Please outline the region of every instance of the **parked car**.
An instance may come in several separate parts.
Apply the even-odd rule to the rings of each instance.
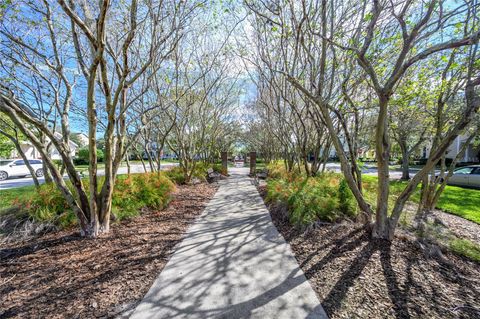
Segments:
[[[480,165],[470,165],[472,166],[467,166],[455,169],[453,174],[448,180],[447,184],[450,185],[469,187],[476,188],[480,189]]]
[[[23,160],[18,160],[12,159],[10,160],[0,160],[0,180],[5,180],[10,177],[20,177],[30,175],[30,172],[27,166]],[[33,168],[37,177],[43,176],[43,171],[42,160],[32,159],[28,160],[30,164]]]

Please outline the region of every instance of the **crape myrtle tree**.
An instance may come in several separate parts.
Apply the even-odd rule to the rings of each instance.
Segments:
[[[60,190],[78,219],[82,235],[94,237],[109,230],[113,188],[118,167],[127,150],[126,144],[127,130],[126,120],[132,97],[131,90],[143,74],[157,67],[175,47],[181,37],[183,24],[201,3],[178,3],[174,1],[137,1],[113,2],[108,0],[79,2],[66,0],[50,1],[45,0],[36,2],[26,1],[14,1],[4,10],[0,34],[8,47],[5,64],[14,71],[9,73],[2,73],[2,85],[0,111],[4,112],[39,151]],[[71,107],[73,103],[87,111],[89,150],[89,170],[88,191],[75,169],[68,144],[70,125]],[[48,155],[48,151],[40,139],[42,135],[58,150],[73,188],[73,193],[67,186],[62,176]],[[105,160],[105,176],[102,183],[97,176],[97,137],[99,132],[103,132]],[[34,77],[25,76],[19,79],[13,75],[19,64]],[[43,110],[48,104],[54,111],[47,115],[43,115]],[[59,139],[55,137],[55,126],[59,127],[63,137]],[[24,93],[39,94],[39,103]],[[38,85],[41,90],[35,90],[33,85]],[[37,84],[38,78],[46,84]]]
[[[248,109],[252,109],[251,114],[242,121],[246,123],[246,127],[244,127],[240,136],[240,140],[245,144],[246,149],[255,150],[258,157],[263,159],[267,164],[279,158],[278,149],[281,148],[278,141],[275,137],[270,128],[268,122],[264,122],[260,117],[256,115],[256,110],[254,105],[250,104]]]
[[[392,108],[392,98],[411,67],[430,59],[440,60],[454,49],[466,58],[458,61],[478,61],[477,50],[472,50],[479,38],[477,3],[470,1],[453,4],[448,1],[348,1],[324,0],[319,1],[277,2],[246,1],[247,7],[270,28],[270,39],[263,44],[267,47],[273,42],[272,38],[279,38],[277,47],[286,52],[280,56],[284,64],[274,71],[284,75],[292,85],[314,102],[328,130],[341,164],[343,174],[362,211],[366,213],[366,221],[370,220],[369,216],[374,215],[372,234],[374,238],[391,240],[405,204],[424,177],[439,161],[449,146],[471,121],[479,106],[477,87],[480,83],[477,63],[469,62],[464,98],[465,107],[462,115],[454,120],[446,134],[431,149],[427,164],[409,182],[403,191],[394,201],[393,207],[389,207],[390,190],[389,183],[390,179],[389,166],[392,141],[389,132],[389,115]],[[334,124],[342,94],[341,85],[351,65],[350,60],[368,82],[367,92],[372,95],[375,117],[375,129],[374,140],[378,174],[377,200],[373,209],[362,194],[359,181],[352,172],[353,163],[349,158]]]
[[[170,118],[168,112],[171,102],[168,98],[167,93],[171,86],[171,79],[167,76],[168,71],[161,68],[153,74],[145,74],[141,80],[142,85],[138,87],[138,96],[132,104],[132,106],[129,110],[132,120],[130,125],[132,133],[129,136],[129,142],[131,145],[131,153],[142,161],[145,171],[147,171],[144,158],[148,160],[148,169],[152,172],[159,172],[161,168],[161,162],[162,152],[166,143],[166,139],[173,127],[174,119]],[[169,64],[168,58],[165,64]]]
[[[344,140],[354,138],[354,134],[345,134],[343,128],[351,128],[352,124],[342,125],[346,119],[341,117],[350,103],[342,97],[341,83],[348,84],[349,75],[355,64],[350,62],[346,53],[341,56],[339,51],[326,40],[327,36],[331,36],[334,30],[340,31],[343,27],[343,22],[348,16],[347,8],[338,3],[338,10],[333,11],[332,6],[327,6],[327,1],[319,2],[290,2],[284,6],[277,2],[269,2],[268,6],[260,2],[246,1],[247,7],[255,13],[256,19],[261,21],[254,24],[257,32],[261,34],[258,47],[263,48],[263,52],[260,56],[265,67],[284,76],[287,81],[310,101],[310,116],[319,129],[323,127],[327,129],[330,140],[341,162],[342,171],[362,211],[372,214],[371,208],[362,196],[361,187],[360,170],[356,162],[356,149],[348,150],[348,146],[356,147],[354,143],[348,143],[344,148]],[[339,14],[338,22],[333,19],[333,14]],[[362,79],[350,79],[357,82]],[[346,85],[346,91],[351,89]],[[355,155],[350,157],[348,153]]]
[[[402,180],[410,180],[409,167],[409,162],[412,155],[417,154],[420,147],[424,145],[432,131],[432,104],[434,101],[432,94],[434,88],[429,80],[436,77],[430,73],[429,68],[412,68],[409,73],[399,85],[395,94],[392,99],[389,115],[389,126],[392,138],[399,147],[401,154]]]
[[[166,141],[170,149],[174,151],[179,160],[186,183],[190,182],[199,161],[205,161],[217,156],[220,150],[215,146],[217,142],[221,141],[217,146],[224,146],[227,134],[234,134],[235,130],[228,129],[235,125],[236,119],[235,115],[241,88],[239,84],[239,77],[240,71],[235,64],[235,58],[232,48],[232,35],[240,21],[225,21],[212,16],[215,12],[206,11],[197,17],[194,28],[190,29],[172,55],[172,65],[169,74],[172,84],[166,94],[169,105],[166,114],[173,125],[171,133]]]
[[[437,84],[433,92],[433,100],[435,104],[434,113],[432,117],[433,127],[430,142],[431,148],[435,149],[440,142],[445,139],[452,129],[452,127],[463,115],[473,103],[478,103],[478,97],[475,96],[475,92],[471,90],[471,79],[474,72],[478,72],[478,67],[474,67],[478,61],[477,57],[478,43],[470,48],[471,53],[467,55],[461,55],[454,51],[448,56],[444,56],[444,60],[448,62],[438,71]],[[440,169],[439,173],[433,168],[423,177],[422,182],[421,198],[418,210],[417,219],[420,223],[419,226],[422,226],[423,218],[434,209],[450,177],[452,176],[457,163],[462,159],[471,142],[480,135],[480,114],[477,113],[471,122],[462,133],[464,139],[458,153],[451,161],[447,163],[446,152],[442,154],[439,161]],[[465,91],[466,84],[468,87]],[[464,59],[463,64],[461,59]]]
[[[323,159],[329,153],[321,146],[329,143],[322,143],[328,136],[325,132],[324,128],[314,124],[309,113],[309,100],[305,100],[297,91],[288,84],[283,77],[276,74],[264,74],[259,67],[258,74],[260,74],[259,87],[256,103],[256,114],[261,123],[272,137],[278,141],[275,144],[279,146],[280,152],[287,170],[292,171],[296,166],[299,170],[302,166],[308,175],[314,175],[319,171],[321,160],[320,153],[322,152]]]
[[[329,137],[321,120],[319,124],[314,120],[316,114],[312,114],[311,101],[292,87],[282,74],[278,74],[275,70],[281,67],[282,61],[277,58],[282,55],[281,46],[275,44],[275,39],[269,39],[269,29],[262,24],[257,18],[250,23],[259,25],[254,35],[256,40],[254,49],[258,58],[249,60],[249,63],[256,66],[256,77],[251,77],[255,80],[258,90],[257,100],[255,104],[257,116],[265,127],[269,129],[271,135],[277,139],[286,168],[290,171],[296,166],[302,166],[308,175],[315,175],[319,170],[321,158],[325,159],[328,154],[328,147],[322,146],[330,144],[326,141]],[[267,46],[263,45],[269,41],[274,42]]]
[[[296,163],[298,163],[297,148],[297,143],[299,135],[298,126],[292,113],[293,111],[287,100],[282,97],[281,92],[283,88],[279,88],[276,84],[273,78],[262,80],[264,86],[260,86],[257,103],[258,114],[262,120],[279,142],[281,155],[284,161],[285,167],[288,171],[292,171]]]

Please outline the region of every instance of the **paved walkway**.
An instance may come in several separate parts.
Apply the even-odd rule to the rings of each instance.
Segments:
[[[247,176],[248,169],[232,169],[230,178],[224,181],[202,215],[188,230],[185,238],[179,245],[169,261],[143,300],[137,307],[131,318],[305,318],[326,318],[322,306],[298,265],[288,245],[273,225],[269,214],[258,193]]]

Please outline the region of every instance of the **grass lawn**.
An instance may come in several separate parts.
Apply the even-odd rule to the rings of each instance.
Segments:
[[[480,225],[480,190],[470,189],[447,185],[437,204],[437,208],[449,213],[459,216],[476,223]],[[362,178],[365,184],[366,196],[373,205],[375,202],[376,193],[375,192],[378,178],[376,176],[364,175]],[[407,182],[401,181],[392,181],[390,190],[394,196],[400,194],[406,186]],[[410,199],[418,204],[420,195],[417,190]],[[391,198],[390,207],[392,207],[395,198]]]
[[[447,186],[445,190],[441,196],[437,206],[441,210],[457,215],[474,222],[480,225],[480,190],[468,189],[452,186]]]

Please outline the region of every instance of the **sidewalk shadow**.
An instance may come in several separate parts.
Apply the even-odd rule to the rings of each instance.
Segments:
[[[131,318],[161,318],[155,313],[168,314],[173,317],[210,318],[250,318],[260,308],[276,300],[286,301],[281,297],[306,282],[306,278],[298,266],[286,243],[275,227],[257,191],[249,184],[249,191],[225,191],[211,201],[206,211],[189,230],[184,240],[180,243],[170,261]],[[294,305],[301,305],[303,311],[310,313],[308,318],[327,318],[319,302],[314,306],[304,301],[299,295]],[[249,285],[258,279],[258,271],[274,265],[277,269],[280,275],[278,282],[273,281],[276,269],[266,272],[263,281],[267,288],[256,291],[250,291]],[[249,183],[250,181],[240,176],[234,176],[229,183]],[[278,313],[291,311],[286,303],[277,309]],[[212,301],[220,290],[222,300]],[[288,273],[283,274],[281,270],[282,266],[289,267]],[[254,296],[241,295],[245,290]],[[180,289],[170,294],[170,289]],[[234,282],[229,281],[233,273]],[[288,264],[279,263],[288,260]],[[255,287],[263,287],[262,283]]]

